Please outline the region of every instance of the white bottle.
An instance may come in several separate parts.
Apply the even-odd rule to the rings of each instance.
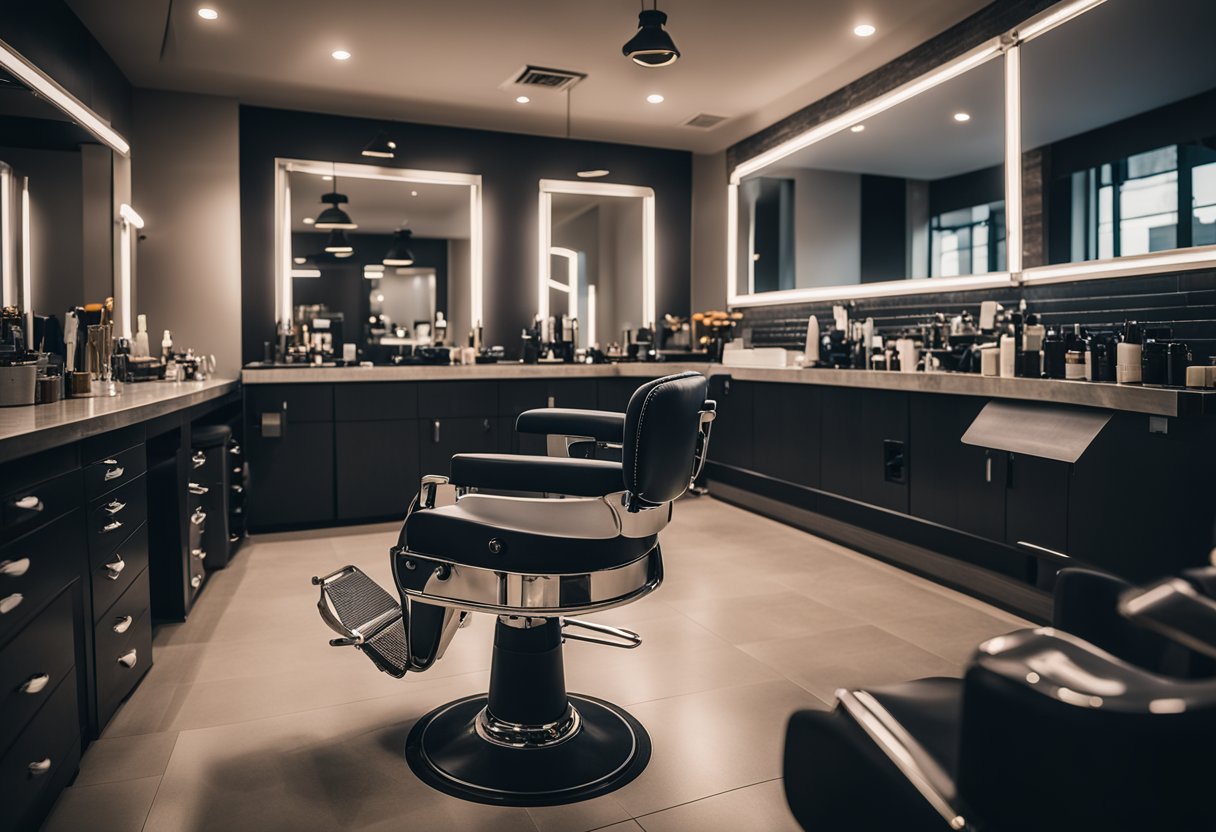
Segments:
[[[137,331],[132,348],[132,356],[138,358],[145,358],[149,357],[149,343],[147,329],[146,315],[140,313],[137,317]]]
[[[820,351],[820,334],[818,321],[816,315],[811,315],[808,320],[805,349],[804,367],[813,367],[818,364]]]
[[[1006,334],[1001,336],[999,351],[999,363],[1000,377],[1005,378],[1011,378],[1016,375],[1015,360],[1016,353],[1015,349],[1016,339],[1013,335]]]

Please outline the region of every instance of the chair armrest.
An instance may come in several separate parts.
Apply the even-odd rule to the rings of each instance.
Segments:
[[[571,496],[597,497],[624,490],[624,484],[621,463],[556,457],[506,454],[457,454],[451,458],[451,481],[458,486],[495,490],[563,494]]]
[[[625,414],[607,411],[556,408],[526,410],[517,417],[516,430],[521,433],[587,437],[602,442],[619,443],[623,441]]]

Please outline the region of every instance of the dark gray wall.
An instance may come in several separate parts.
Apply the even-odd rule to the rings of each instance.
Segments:
[[[657,313],[689,313],[691,224],[691,154],[686,152],[415,124],[397,123],[390,129],[400,148],[391,166],[481,174],[483,178],[484,226],[484,305],[486,342],[505,346],[509,355],[518,354],[520,329],[534,317],[536,304],[538,181],[543,178],[574,179],[576,170],[599,166],[612,172],[604,181],[653,187],[656,196],[657,276]],[[273,250],[274,157],[284,157],[366,163],[359,150],[385,124],[381,121],[242,106],[240,130],[243,328],[243,351],[246,362],[261,358],[263,341],[273,339],[275,322]]]

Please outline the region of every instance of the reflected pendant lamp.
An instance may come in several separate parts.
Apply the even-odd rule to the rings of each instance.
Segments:
[[[337,257],[350,256],[353,252],[353,247],[346,236],[345,231],[340,229],[333,229],[328,236],[324,248],[325,253],[333,255]]]
[[[407,229],[402,229],[395,232],[392,245],[381,262],[386,266],[399,266],[403,267],[413,265],[415,261],[414,256],[409,247],[409,241],[412,235],[411,231]]]
[[[638,32],[623,46],[622,53],[641,67],[662,67],[673,63],[682,55],[664,27],[667,21],[667,15],[657,9],[657,0],[653,9],[649,10],[643,9],[639,15]]]
[[[347,195],[336,192],[337,180],[335,176],[334,183],[335,191],[321,196],[321,202],[328,205],[316,218],[313,227],[320,230],[355,230],[358,226],[340,206],[349,202]]]
[[[389,138],[388,134],[384,131],[380,131],[361,151],[361,155],[365,157],[394,159],[397,146],[396,142]]]

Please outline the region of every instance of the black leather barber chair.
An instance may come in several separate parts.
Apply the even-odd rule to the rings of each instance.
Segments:
[[[963,679],[932,678],[867,690],[839,690],[834,712],[796,712],[788,725],[784,759],[786,797],[797,820],[808,830],[989,830],[993,832],[1077,830],[1216,830],[1211,784],[1216,773],[1216,679],[1178,677],[1157,672],[1162,663],[1191,668],[1189,658],[1164,647],[1178,647],[1216,657],[1216,570],[1199,570],[1145,589],[1136,589],[1096,573],[1076,572],[1063,576],[1063,595],[1057,593],[1056,624],[1067,622],[1120,651],[1124,657],[1059,628],[1026,629],[981,643]]]
[[[645,729],[622,708],[591,696],[566,693],[561,646],[567,638],[632,649],[642,642],[635,632],[567,617],[625,605],[655,590],[664,578],[658,535],[670,520],[673,502],[684,493],[703,465],[715,411],[703,375],[685,372],[646,383],[633,394],[625,413],[555,409],[527,411],[518,417],[517,431],[548,435],[551,456],[460,454],[451,458],[451,477],[426,476],[390,557],[401,603],[352,565],[320,579],[322,618],[342,636],[330,643],[355,646],[381,670],[397,677],[429,669],[442,657],[457,629],[472,612],[497,615],[489,691],[444,705],[418,720],[404,750],[409,765],[423,781],[444,792],[476,802],[533,806],[567,803],[607,793],[634,779],[649,761],[650,745]],[[620,451],[620,462],[573,458],[570,452],[598,446]]]

